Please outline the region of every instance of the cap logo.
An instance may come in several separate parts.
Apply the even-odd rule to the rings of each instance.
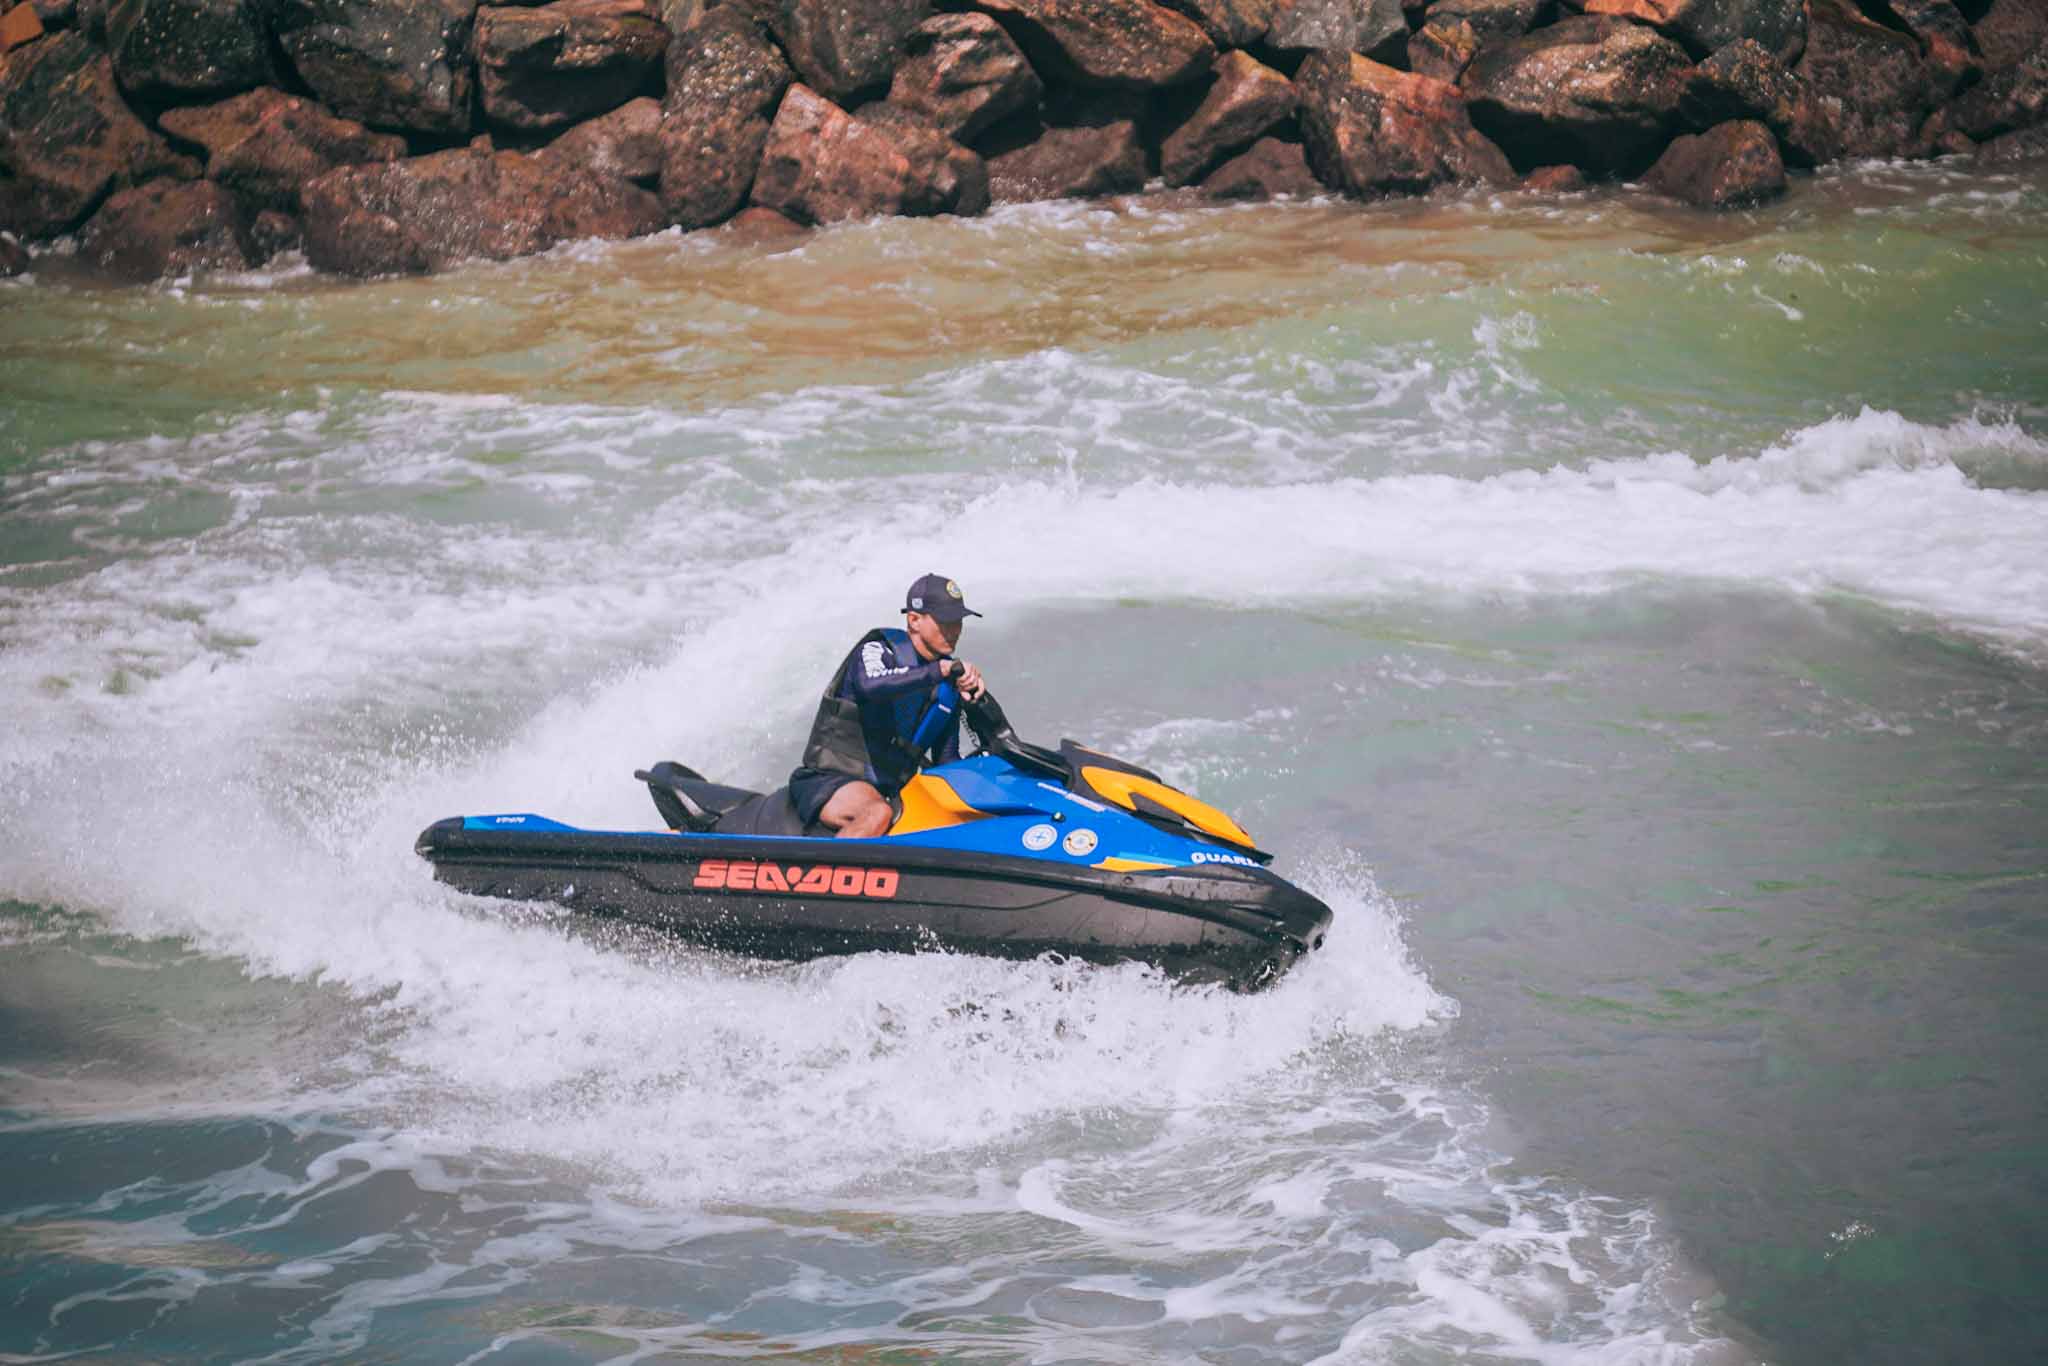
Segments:
[[[924,606],[924,599],[921,597],[912,597],[909,602],[913,610],[922,610]]]
[[[953,598],[957,600],[964,598],[962,592],[956,582],[949,580],[945,586],[946,592]]]

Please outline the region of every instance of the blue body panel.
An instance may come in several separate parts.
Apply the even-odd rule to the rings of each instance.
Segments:
[[[1063,866],[1091,866],[1112,858],[1170,866],[1227,865],[1258,867],[1262,862],[1226,844],[1169,832],[1121,808],[1080,795],[994,755],[982,754],[923,770],[945,781],[962,800],[986,816],[957,825],[860,841],[834,841],[821,838],[724,834],[703,836],[682,832],[651,832],[678,839],[748,840],[769,847],[815,846],[821,843],[958,850],[1036,860]],[[578,830],[531,813],[465,817],[463,827],[472,830]]]

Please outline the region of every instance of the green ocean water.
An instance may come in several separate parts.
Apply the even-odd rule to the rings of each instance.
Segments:
[[[1210,208],[1159,199],[831,229],[790,250],[674,234],[415,280],[343,285],[294,268],[114,291],[77,278],[55,254],[0,299],[0,1352],[9,1360],[465,1361],[1984,1362],[2041,1356],[2048,1192],[2048,838],[2048,176],[1869,164],[1805,181],[1769,209],[1708,218],[1632,194]],[[784,777],[824,672],[928,568],[954,575],[984,613],[963,643],[1029,736],[1073,735],[1146,764],[1233,813],[1338,915],[1328,949],[1261,997],[1178,988],[1141,971],[927,956],[764,967],[439,889],[410,849],[419,828],[450,813],[531,810],[599,829],[654,824],[631,769],[663,756],[748,785]]]

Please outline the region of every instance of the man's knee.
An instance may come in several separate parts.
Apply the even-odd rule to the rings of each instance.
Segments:
[[[889,803],[873,785],[857,781],[845,784],[832,795],[820,812],[820,821],[833,828],[839,837],[870,838],[884,835],[893,821],[893,810]]]

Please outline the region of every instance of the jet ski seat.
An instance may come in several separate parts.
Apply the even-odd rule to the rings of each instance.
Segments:
[[[669,827],[680,832],[780,836],[830,837],[835,833],[830,827],[816,823],[805,825],[791,802],[787,785],[765,793],[710,782],[683,764],[664,760],[649,770],[635,770],[635,777],[647,784],[655,805]],[[900,799],[892,799],[892,805],[900,817]]]

